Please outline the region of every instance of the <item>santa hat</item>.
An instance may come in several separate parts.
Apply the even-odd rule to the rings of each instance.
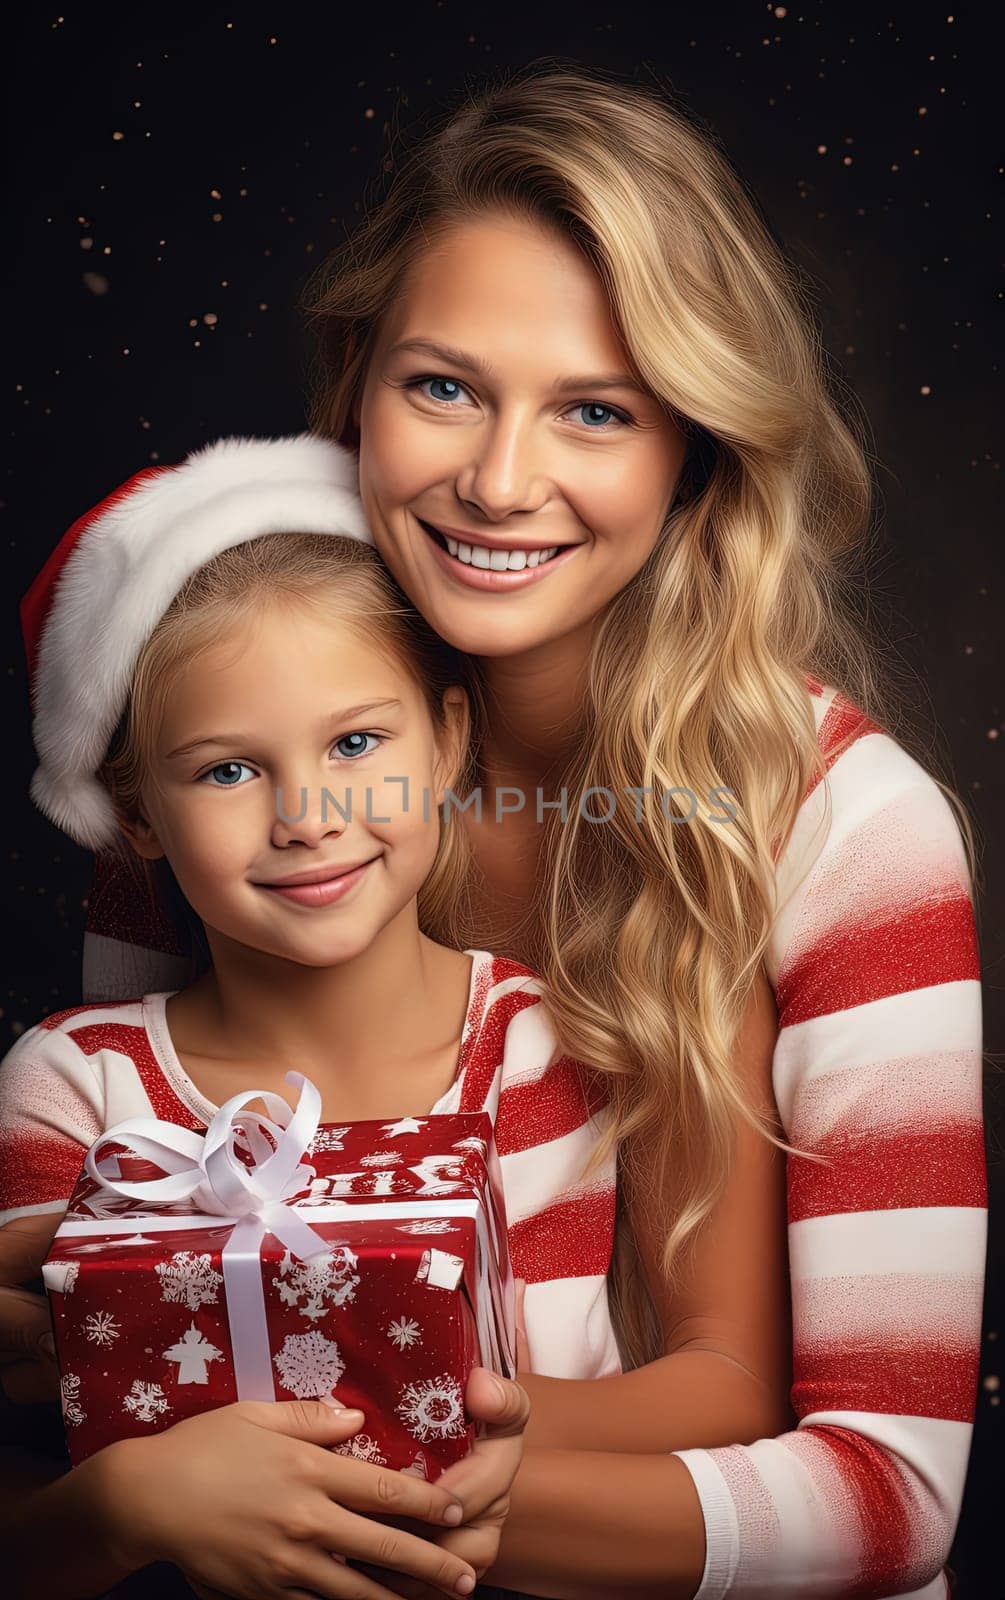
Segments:
[[[180,465],[142,470],[70,527],[22,600],[20,609],[33,713],[33,738],[40,761],[30,784],[31,797],[48,818],[83,846],[98,850],[120,837],[110,796],[95,776],[126,704],[136,662],[144,644],[188,577],[220,552],[262,535],[276,532],[333,534],[373,544],[358,494],[357,456],[344,446],[306,435],[279,439],[226,438],[192,453]]]

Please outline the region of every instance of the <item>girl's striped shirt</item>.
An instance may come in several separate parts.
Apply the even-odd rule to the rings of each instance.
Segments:
[[[607,1123],[605,1100],[594,1077],[559,1051],[537,979],[521,963],[469,949],[472,961],[468,1005],[454,1082],[428,1114],[486,1110],[493,1120],[502,1176],[513,1272],[526,1280],[525,1323],[534,1370],[565,1378],[596,1378],[622,1370],[607,1307],[607,1272],[613,1244],[616,1175],[613,1155],[582,1180],[583,1169]],[[166,1022],[166,990],[121,1003],[98,1002],[55,1013],[22,1034],[0,1064],[0,1225],[22,1214],[64,1210],[87,1149],[105,1130],[128,1117],[147,1116],[203,1131],[217,1109],[190,1079],[176,1054]]]

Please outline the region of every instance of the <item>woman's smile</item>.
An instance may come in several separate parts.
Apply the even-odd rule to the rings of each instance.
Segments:
[[[486,592],[504,593],[533,584],[565,564],[582,545],[576,544],[546,546],[478,543],[473,535],[467,540],[453,537],[421,519],[417,519],[440,566],[455,581]]]

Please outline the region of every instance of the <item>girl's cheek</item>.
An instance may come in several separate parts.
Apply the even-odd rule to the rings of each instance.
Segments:
[[[371,795],[369,821],[364,822],[368,832],[386,842],[393,850],[398,861],[413,866],[429,859],[427,869],[431,868],[438,838],[439,818],[433,774],[428,762],[419,753],[407,754],[399,747],[394,759],[385,769],[373,775],[368,786]],[[365,795],[361,793],[353,797],[354,815],[365,820]]]
[[[221,882],[234,870],[246,863],[250,849],[260,854],[262,838],[268,836],[269,823],[267,816],[242,816],[236,808],[219,805],[211,807],[204,802],[190,809],[187,815],[176,818],[166,848],[177,875],[190,875],[206,883]]]
[[[420,739],[415,735],[404,738],[397,738],[382,749],[359,778],[359,803],[365,804],[367,791],[371,796],[371,813],[391,818],[391,824],[409,826],[423,814],[424,792],[428,797],[425,802],[425,811],[435,810],[431,771],[431,756]]]

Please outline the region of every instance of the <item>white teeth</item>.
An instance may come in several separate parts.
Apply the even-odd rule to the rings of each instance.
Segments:
[[[443,535],[449,554],[465,564],[469,564],[481,569],[497,571],[518,571],[534,567],[553,558],[560,547],[551,547],[535,551],[491,549],[463,543]]]

